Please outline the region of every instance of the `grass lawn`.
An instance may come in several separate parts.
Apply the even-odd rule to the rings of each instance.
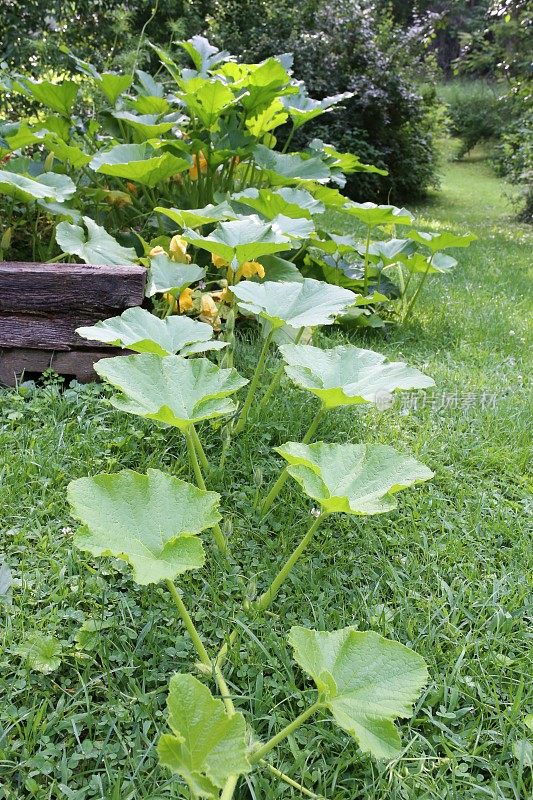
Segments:
[[[352,624],[401,640],[426,657],[432,682],[418,703],[411,723],[400,725],[405,751],[398,761],[382,765],[359,753],[354,743],[326,719],[300,730],[269,756],[271,763],[329,800],[523,800],[532,796],[531,768],[515,758],[516,740],[533,737],[523,721],[532,706],[531,613],[531,548],[527,520],[532,505],[526,482],[530,417],[528,406],[528,313],[531,309],[527,262],[533,231],[513,222],[505,186],[481,159],[446,165],[441,192],[417,210],[421,227],[476,232],[480,239],[467,250],[454,253],[461,262],[453,275],[429,281],[407,326],[351,336],[352,341],[423,369],[436,380],[436,388],[411,403],[405,394],[389,411],[333,412],[320,426],[318,438],[388,443],[413,455],[436,471],[433,481],[400,494],[398,511],[365,521],[335,516],[326,522],[315,549],[297,566],[267,619],[244,619],[241,647],[233,650],[226,671],[239,708],[254,717],[257,736],[267,737],[301,711],[301,692],[315,694],[293,661],[284,635],[293,624],[330,629]],[[71,478],[123,468],[159,467],[188,478],[184,445],[178,431],[165,431],[111,409],[100,386],[60,390],[54,382],[45,388],[0,394],[0,491],[1,549],[15,579],[11,604],[0,604],[2,627],[0,659],[0,800],[52,799],[160,800],[185,796],[158,765],[154,746],[165,725],[164,703],[170,674],[188,670],[196,657],[164,591],[136,588],[119,562],[95,561],[72,549],[65,488]],[[314,403],[302,392],[283,386],[259,430],[249,429],[231,448],[228,473],[236,476],[232,486],[211,486],[221,491],[236,566],[227,574],[215,553],[202,573],[190,573],[182,582],[195,621],[211,644],[220,643],[233,626],[241,594],[240,571],[250,581],[249,591],[262,590],[309,523],[310,504],[289,483],[265,523],[253,511],[253,499],[267,488],[281,466],[271,447],[302,436],[314,414]],[[35,630],[57,636],[63,648],[61,667],[47,676],[27,670],[16,650],[24,636]],[[301,795],[262,771],[237,790],[237,800],[287,798]],[[236,362],[248,375],[258,352],[244,341]],[[79,633],[83,622],[106,621],[101,634]],[[218,452],[217,432],[201,431],[208,451]],[[325,344],[340,341],[344,335],[339,330],[322,335]]]

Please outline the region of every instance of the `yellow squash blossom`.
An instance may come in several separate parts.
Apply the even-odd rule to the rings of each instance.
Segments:
[[[191,256],[186,253],[188,243],[186,241],[181,235],[176,235],[170,240],[169,250],[171,259],[176,262],[181,263],[191,263]]]
[[[148,256],[153,257],[162,254],[166,254],[164,248],[158,245],[154,247],[150,250]]]
[[[204,155],[201,151],[197,154],[193,154],[193,165],[189,169],[189,176],[192,181],[198,180],[199,172],[204,173],[207,171],[207,161]]]
[[[227,267],[229,266],[229,262],[228,262],[220,256],[215,254],[212,254],[211,261],[212,259],[212,264],[217,268],[222,268]]]
[[[181,293],[179,297],[179,307],[180,313],[184,313],[193,309],[194,305],[192,297],[192,289],[186,287]]]
[[[210,293],[205,294],[202,293],[199,319],[212,325],[216,329],[220,327],[220,319],[218,316],[218,307]]]
[[[242,277],[247,278],[251,277],[256,274],[261,278],[264,278],[265,272],[263,265],[259,262],[255,261],[246,261],[239,269],[236,274],[236,278],[239,279]]]

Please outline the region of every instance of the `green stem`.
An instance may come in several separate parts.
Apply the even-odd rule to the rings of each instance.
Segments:
[[[327,512],[322,512],[315,520],[308,530],[298,546],[287,560],[274,579],[269,587],[253,604],[254,609],[262,612],[268,609],[274,600],[280,588],[287,578],[290,572],[310,543],[316,531],[321,523],[327,516]]]
[[[231,775],[227,780],[221,795],[220,796],[220,800],[232,800],[236,787],[238,780],[238,776]]]
[[[210,466],[207,457],[204,450],[200,439],[194,425],[191,425],[191,433],[193,441],[197,456],[199,459],[201,467],[205,472],[209,472]]]
[[[294,135],[296,128],[294,123],[293,121],[293,125],[282,150],[282,154],[286,153]]]
[[[368,225],[366,241],[364,261],[364,296],[366,296],[368,291],[368,259],[370,243],[371,231],[371,225]]]
[[[230,694],[228,687],[219,667],[213,664],[204,646],[200,636],[173,581],[167,578],[165,581],[167,588],[173,599],[179,614],[187,630],[192,641],[201,663],[212,671],[227,711],[230,715],[236,712]]]
[[[238,435],[243,429],[246,423],[247,417],[254,398],[255,393],[258,385],[273,335],[274,331],[272,328],[265,340],[251,381],[249,387],[248,392],[239,417],[236,425],[233,432]]]
[[[278,478],[272,487],[261,508],[261,515],[265,516],[270,509],[274,501],[277,497],[282,489],[289,475],[289,474],[285,466]],[[303,444],[308,444],[313,436],[318,426],[324,412],[325,408],[321,405],[314,418],[307,432],[302,441]]]
[[[257,413],[259,414],[269,402],[274,392],[277,390],[285,368],[285,364],[282,359],[282,362],[276,371],[267,390],[261,399],[257,408]],[[304,332],[304,327],[300,328],[294,341],[294,344],[298,344]]]
[[[184,430],[184,434],[186,441],[190,466],[195,476],[196,482],[199,488],[205,491],[206,485],[201,470],[196,451],[193,434],[190,427]],[[219,525],[215,524],[212,528],[216,543],[222,554],[227,554],[228,548],[224,535]]]
[[[326,800],[321,796],[316,794],[308,789],[307,788],[273,766],[266,761],[262,760],[261,765],[270,771],[273,775],[293,788],[297,789],[302,794],[306,797],[312,798],[314,800]]]
[[[303,712],[277,734],[261,747],[249,756],[249,760],[252,765],[257,763],[276,746],[295,731],[312,716],[323,707],[323,702],[317,701]]]
[[[202,664],[212,670],[212,663],[193,622],[173,581],[167,578],[165,581],[167,588],[173,599],[179,614],[188,632],[200,660]]]
[[[403,322],[405,322],[409,316],[419,294],[428,276],[434,253],[429,260],[427,270],[423,274],[413,295],[408,305],[403,318]]]

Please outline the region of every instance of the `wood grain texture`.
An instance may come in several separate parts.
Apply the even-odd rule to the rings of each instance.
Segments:
[[[99,315],[91,315],[81,312],[74,312],[70,314],[52,314],[8,313],[0,311],[0,348],[29,348],[68,351],[72,349],[100,349],[98,342],[86,340],[75,333],[77,327],[93,325],[103,317]]]
[[[13,387],[29,373],[34,374],[39,374],[50,368],[61,375],[72,376],[83,383],[99,379],[94,370],[94,363],[102,358],[123,354],[127,355],[127,351],[85,350],[73,350],[66,352],[56,352],[52,350],[42,350],[17,348],[0,350],[0,384],[6,386]]]
[[[87,314],[100,314],[100,318],[111,316],[111,312],[142,304],[147,271],[144,267],[136,265],[123,266],[69,264],[48,264],[17,262],[0,262],[0,311],[8,312],[29,311],[56,312],[82,311]]]

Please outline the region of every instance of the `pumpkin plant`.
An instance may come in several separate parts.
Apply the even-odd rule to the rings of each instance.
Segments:
[[[229,658],[247,620],[260,618],[275,602],[279,591],[324,524],[337,513],[359,518],[393,511],[397,492],[431,478],[431,471],[415,459],[385,445],[310,443],[316,422],[302,443],[288,442],[275,450],[287,461],[286,472],[318,509],[309,528],[255,598],[247,596],[233,614],[237,624],[218,651],[214,651],[190,616],[190,599],[178,581],[183,573],[200,570],[209,556],[201,536],[210,529],[220,550],[228,557],[228,544],[221,530],[220,495],[205,488],[212,470],[194,426],[199,422],[234,418],[238,409],[233,397],[248,382],[233,369],[223,369],[195,352],[213,344],[203,324],[179,315],[162,320],[143,309],[130,309],[121,316],[79,331],[82,335],[141,351],[135,355],[103,359],[96,364],[97,373],[121,393],[110,400],[117,409],[181,430],[185,438],[190,468],[197,486],[159,470],[149,469],[145,475],[131,470],[79,479],[69,484],[68,497],[80,525],[73,544],[94,557],[115,557],[129,564],[134,582],[142,586],[165,585],[198,656],[196,674],[181,671],[171,677],[167,702],[169,733],[162,733],[158,746],[160,762],[180,778],[190,798],[233,799],[241,777],[262,768],[307,796],[316,795],[272,764],[269,755],[299,727],[326,715],[366,752],[381,760],[397,757],[402,750],[395,720],[410,716],[413,704],[428,679],[424,660],[402,644],[350,626],[330,632],[294,626],[286,636],[302,675],[314,682],[317,694],[296,717],[266,740],[261,736],[260,721],[251,718],[226,676]],[[401,363],[387,363],[382,355],[353,347],[319,348],[298,344],[280,346],[289,378],[321,399],[321,409],[374,401],[376,392],[430,386],[431,379]],[[251,404],[262,378],[265,355],[274,334],[287,325],[297,335],[305,328],[332,324],[356,299],[351,291],[309,278],[296,282],[240,282],[231,288],[241,311],[258,317],[268,328],[259,360],[235,426],[237,433],[246,425]],[[239,252],[241,232],[233,239],[228,235],[221,245],[233,249],[227,260],[238,264],[250,254]]]

